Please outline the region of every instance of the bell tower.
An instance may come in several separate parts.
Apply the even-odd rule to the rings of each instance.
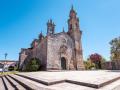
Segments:
[[[68,33],[73,40],[74,41],[74,45],[75,59],[74,63],[77,70],[84,70],[83,57],[81,40],[82,32],[81,30],[80,32],[79,19],[77,16],[77,14],[73,8],[73,5],[70,11],[68,22]]]
[[[70,33],[72,30],[79,30],[79,18],[76,16],[77,14],[73,8],[73,5],[70,11],[68,23],[68,29]]]
[[[47,35],[51,35],[54,34],[55,29],[55,25],[54,22],[52,22],[51,18],[49,21],[48,19],[47,26]]]

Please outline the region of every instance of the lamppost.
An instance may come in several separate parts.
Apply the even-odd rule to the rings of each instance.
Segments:
[[[6,52],[5,55],[5,61],[6,59],[8,54]]]
[[[4,73],[5,70],[5,66],[7,62],[6,59],[8,54],[6,53],[4,54],[5,58],[3,70]]]

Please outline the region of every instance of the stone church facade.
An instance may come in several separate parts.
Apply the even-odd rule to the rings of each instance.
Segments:
[[[78,19],[77,14],[73,8],[73,6],[70,11],[68,22],[68,30],[66,33],[63,29],[63,31],[59,33],[55,33],[55,25],[52,20],[49,20],[47,23],[47,35],[45,36],[43,36],[42,31],[39,35],[39,38],[34,40],[31,45],[31,47],[26,49],[24,48],[22,48],[20,53],[19,56],[19,69],[24,70],[27,64],[30,60],[32,58],[38,58],[40,60],[42,68],[42,70],[84,70],[83,56],[82,45],[81,41],[82,31],[80,31],[79,21],[79,17]]]

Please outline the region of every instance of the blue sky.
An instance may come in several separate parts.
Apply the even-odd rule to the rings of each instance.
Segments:
[[[80,20],[80,28],[83,32],[82,38],[82,42],[84,54],[84,59],[88,57],[91,53],[98,53],[109,60],[110,54],[110,46],[109,44],[110,40],[116,37],[120,36],[120,0],[0,0],[0,60],[5,58],[4,57],[4,53],[8,52],[8,56],[7,59],[10,59],[17,60],[21,48],[27,48],[31,45],[30,44],[33,39],[38,37],[38,35],[41,31],[41,29],[45,36],[46,34],[46,22],[51,18],[55,22],[56,26],[56,32],[61,32],[63,27],[65,28],[65,31],[67,31],[67,22],[69,14],[70,9],[72,4],[74,5],[74,9],[75,9]]]

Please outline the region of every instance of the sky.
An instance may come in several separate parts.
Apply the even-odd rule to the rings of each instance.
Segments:
[[[47,28],[46,24],[48,20],[48,19],[52,19],[56,25],[55,30],[56,33],[61,32],[63,27],[64,27],[65,30],[67,33],[68,29],[67,21],[69,17],[69,12],[71,8],[72,4],[73,5],[75,9],[80,20],[80,28],[83,32],[82,37],[82,42],[83,50],[84,60],[89,57],[90,54],[97,53],[101,54],[102,56],[108,60],[109,60],[110,54],[110,47],[109,43],[113,38],[118,37],[120,36],[120,0],[0,0],[0,60],[4,60],[4,53],[8,53],[7,59],[16,60],[18,60],[19,56],[19,51],[20,53],[21,48],[29,48],[31,43],[33,39],[38,38],[39,33],[42,31],[45,36],[46,34]]]

